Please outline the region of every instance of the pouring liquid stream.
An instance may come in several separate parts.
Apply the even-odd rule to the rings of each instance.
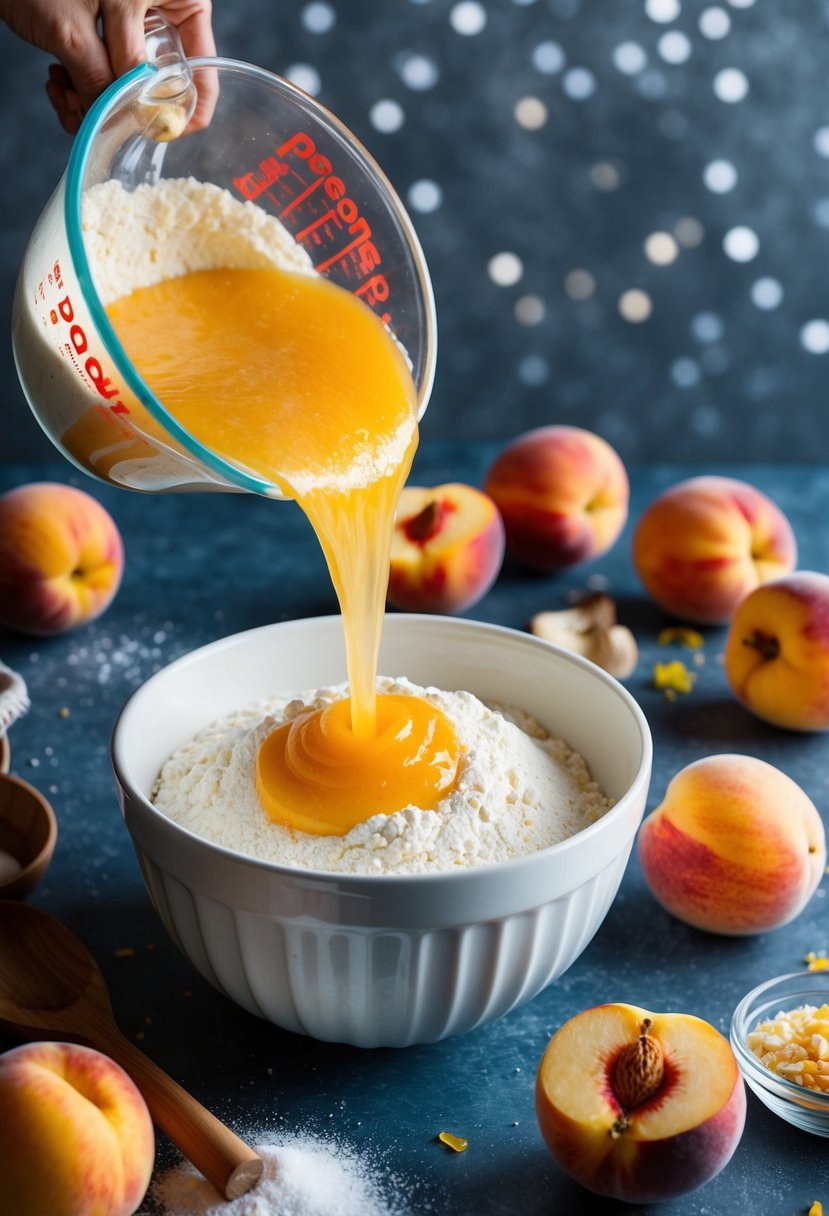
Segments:
[[[139,289],[108,306],[108,315],[131,361],[165,407],[202,445],[270,482],[300,505],[320,541],[342,612],[350,699],[304,715],[274,730],[263,743],[257,761],[257,788],[271,818],[310,833],[341,834],[378,811],[390,814],[410,804],[431,810],[449,791],[457,778],[460,747],[453,727],[443,713],[421,697],[377,696],[376,681],[395,508],[417,446],[417,396],[405,357],[378,317],[359,299],[322,277],[267,268],[198,270]]]

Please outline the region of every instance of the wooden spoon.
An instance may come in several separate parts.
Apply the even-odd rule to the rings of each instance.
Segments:
[[[0,1027],[23,1039],[60,1038],[97,1048],[119,1063],[134,1081],[144,1097],[154,1122],[214,1186],[229,1200],[247,1193],[260,1178],[264,1164],[256,1152],[209,1112],[121,1034],[116,1025],[103,975],[81,941],[62,923],[40,909],[10,900],[0,900]]]

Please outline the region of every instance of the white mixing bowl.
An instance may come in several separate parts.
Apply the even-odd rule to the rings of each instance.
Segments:
[[[645,716],[629,693],[600,668],[529,635],[469,620],[400,614],[387,617],[380,659],[380,673],[446,689],[468,689],[483,700],[519,705],[584,756],[594,778],[616,805],[596,823],[558,845],[507,863],[434,874],[353,876],[300,869],[254,860],[197,837],[156,810],[148,800],[160,767],[170,753],[219,716],[271,696],[328,685],[346,679],[340,617],[300,619],[238,634],[197,650],[157,673],[132,695],[116,724],[112,748],[119,799],[150,897],[175,942],[205,978],[239,1005],[281,1027],[325,1040],[375,1047],[437,1041],[501,1016],[537,993],[566,970],[593,938],[616,894],[645,805],[653,750]]]

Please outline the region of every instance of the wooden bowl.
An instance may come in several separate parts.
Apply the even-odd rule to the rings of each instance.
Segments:
[[[20,862],[21,869],[0,883],[0,898],[24,899],[45,874],[54,851],[57,835],[57,821],[51,805],[40,792],[23,780],[3,772],[0,776],[0,848]]]

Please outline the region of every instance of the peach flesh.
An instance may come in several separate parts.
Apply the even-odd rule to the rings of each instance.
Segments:
[[[504,528],[499,512],[491,499],[476,488],[462,483],[450,483],[432,488],[406,486],[400,498],[392,544],[388,596],[388,603],[403,610],[452,614],[469,608],[489,590],[500,572],[504,551]]]
[[[726,1041],[710,1024],[688,1014],[653,1014],[628,1004],[599,1006],[575,1016],[554,1035],[540,1065],[535,1097],[540,1127],[554,1158],[574,1179],[594,1192],[635,1203],[651,1203],[675,1197],[704,1184],[725,1166],[739,1142],[745,1119],[745,1090],[736,1062]],[[635,1107],[626,1111],[614,1086],[614,1073],[622,1053],[634,1043],[649,1018],[648,1034],[661,1046],[665,1069],[655,1088]]]

